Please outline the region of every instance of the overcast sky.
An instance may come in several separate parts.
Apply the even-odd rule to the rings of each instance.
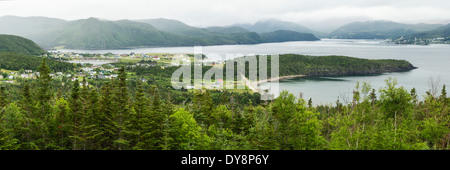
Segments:
[[[444,0],[323,0],[314,0],[310,1],[298,0],[275,0],[269,1],[259,0],[147,0],[0,0],[0,16],[8,15],[25,16],[44,16],[72,20],[94,17],[112,20],[129,19],[167,18],[179,20],[193,26],[221,26],[239,23],[253,23],[257,21],[272,18],[295,22],[311,28],[325,30],[355,21],[380,20],[387,20],[405,23],[437,23],[446,24],[450,22],[450,0]]]

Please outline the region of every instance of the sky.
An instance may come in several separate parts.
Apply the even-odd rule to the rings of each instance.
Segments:
[[[311,0],[307,1],[303,0],[209,0],[0,0],[0,16],[8,15],[23,16],[42,16],[72,20],[94,17],[111,20],[130,19],[140,19],[161,18],[176,19],[193,26],[205,27],[210,26],[224,26],[239,23],[254,23],[260,20],[271,19],[278,19],[297,23],[307,27],[321,31],[329,31],[345,24],[356,21],[386,20],[404,23],[436,23],[445,24],[450,23],[450,0]]]

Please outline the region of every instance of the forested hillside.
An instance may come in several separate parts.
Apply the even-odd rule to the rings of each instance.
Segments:
[[[280,59],[280,74],[281,76],[302,74],[312,76],[321,76],[350,75],[356,75],[379,74],[389,72],[396,72],[407,71],[411,70],[415,68],[412,64],[407,61],[403,60],[384,59],[378,60],[365,59],[342,56],[308,56],[292,54],[285,55],[281,55],[279,59]]]
[[[313,56],[294,54],[281,54],[279,57],[279,76],[301,75],[310,76],[338,76],[361,75],[379,74],[393,72],[400,72],[407,71],[417,68],[405,60],[383,59],[366,59],[343,56]],[[247,62],[245,68],[247,77],[249,73],[249,67]],[[271,65],[268,63],[268,70],[271,70]],[[267,56],[268,61],[271,61],[271,56]],[[271,75],[270,71],[268,71],[269,78]],[[259,55],[255,58],[259,61]],[[237,69],[237,65],[235,65],[235,69]],[[223,75],[226,75],[225,71]]]
[[[29,55],[40,55],[46,53],[46,51],[42,49],[42,48],[32,41],[18,36],[10,35],[1,35],[0,33],[0,52],[11,52]]]

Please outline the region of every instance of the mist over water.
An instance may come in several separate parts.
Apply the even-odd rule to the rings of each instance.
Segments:
[[[446,83],[447,87],[450,83],[450,59],[450,45],[445,45],[435,44],[426,46],[408,45],[395,45],[383,43],[385,40],[364,40],[322,39],[322,41],[271,43],[248,45],[232,45],[210,46],[204,46],[202,50],[204,55],[216,54],[225,58],[226,54],[241,54],[245,55],[254,54],[299,54],[319,56],[326,55],[342,55],[346,56],[370,59],[403,59],[408,61],[419,68],[411,71],[398,73],[388,73],[379,75],[361,76],[319,77],[298,78],[280,81],[280,90],[287,90],[297,96],[302,92],[305,99],[312,98],[313,104],[326,104],[330,103],[334,104],[340,95],[340,102],[351,101],[352,93],[353,89],[358,81],[362,82],[365,81],[370,83],[374,89],[378,90],[386,85],[384,81],[390,77],[398,79],[398,86],[404,86],[408,91],[415,87],[421,100],[426,91],[430,90],[429,79],[440,80],[439,84],[440,88]],[[92,53],[106,53],[110,52],[115,54],[132,53],[194,53],[194,47],[166,47],[162,48],[148,48],[117,50],[59,50],[63,52]],[[270,82],[259,85],[262,89],[272,86]]]

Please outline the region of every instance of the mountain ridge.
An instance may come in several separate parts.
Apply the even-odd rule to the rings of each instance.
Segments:
[[[442,25],[439,24],[405,24],[391,21],[379,20],[373,20],[375,21],[357,22],[353,22],[340,27],[334,31],[327,36],[333,38],[346,39],[391,39],[397,37],[434,29]]]
[[[265,43],[267,39],[267,35],[259,34],[255,32],[251,32],[239,27],[215,27],[201,28],[193,27],[176,20],[165,19],[161,18],[135,21],[136,20],[122,20],[114,21],[99,19],[91,17],[90,18],[71,21],[57,20],[50,18],[45,18],[54,23],[52,27],[45,30],[39,30],[25,36],[47,49],[58,48],[81,49],[115,49],[128,48],[151,47],[184,46],[209,45],[221,45],[250,44]],[[271,34],[270,42],[283,42],[285,38],[280,38],[287,33],[294,36],[288,41],[304,41],[319,40],[316,38],[301,38],[304,37],[314,37],[314,35],[300,36],[304,34],[289,32],[279,32]],[[21,27],[27,24],[20,24],[15,26],[7,25],[4,27]],[[24,17],[17,17],[22,20],[31,19]],[[0,17],[0,26],[4,19],[4,17]],[[22,32],[18,32],[19,36],[24,36]]]

